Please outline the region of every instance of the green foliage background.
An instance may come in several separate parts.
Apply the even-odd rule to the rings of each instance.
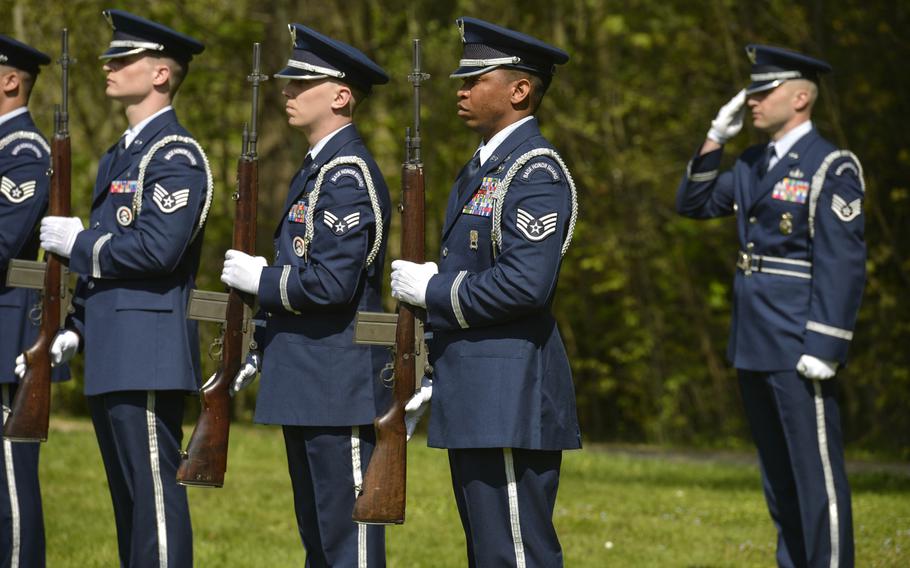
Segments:
[[[86,219],[98,159],[127,126],[120,106],[105,99],[99,55],[111,37],[100,10],[115,6],[166,23],[207,43],[175,102],[179,116],[207,150],[217,177],[217,192],[207,229],[199,287],[219,290],[220,258],[230,243],[234,173],[242,124],[249,116],[248,74],[252,41],[262,42],[264,69],[274,73],[290,53],[286,23],[300,22],[357,46],[380,63],[393,78],[359,110],[358,122],[396,197],[404,128],[411,122],[409,72],[412,37],[422,38],[424,63],[433,78],[424,84],[423,137],[428,186],[428,250],[435,252],[449,184],[478,141],[454,114],[456,81],[447,78],[461,54],[454,18],[471,14],[536,35],[566,49],[573,59],[561,68],[539,114],[543,129],[569,164],[580,188],[581,216],[575,240],[564,265],[556,310],[573,365],[585,439],[708,445],[738,444],[747,439],[733,372],[724,360],[736,239],[730,219],[699,223],[678,218],[673,211],[675,188],[717,108],[744,85],[749,69],[742,47],[751,42],[779,44],[825,57],[836,71],[824,79],[814,121],[825,136],[862,157],[867,185],[868,281],[849,366],[839,375],[846,434],[852,448],[910,457],[909,299],[910,263],[907,258],[910,162],[907,59],[910,4],[895,2],[833,0],[740,2],[732,0],[526,0],[520,3],[438,0],[383,0],[339,3],[281,0],[188,1],[0,0],[0,30],[57,56],[61,26],[71,29],[71,51],[79,60],[71,75],[74,212]],[[259,253],[271,255],[271,235],[289,180],[306,152],[306,140],[286,126],[279,79],[265,85],[261,104]],[[59,100],[59,70],[48,67],[39,80],[30,106],[41,128],[50,134],[53,103]],[[55,411],[84,412],[79,379],[55,388]],[[731,156],[762,137],[748,127],[727,149]],[[255,398],[252,391],[236,400],[240,416],[249,416]],[[391,258],[398,250],[396,218],[390,244]]]

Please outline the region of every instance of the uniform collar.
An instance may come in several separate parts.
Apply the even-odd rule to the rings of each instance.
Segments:
[[[534,119],[533,115],[517,121],[504,128],[498,132],[486,143],[482,142],[477,150],[480,152],[480,161],[482,167],[489,158],[502,143],[516,130],[522,125]]]
[[[122,136],[126,136],[125,143],[125,147],[128,148],[133,141],[139,134],[152,120],[165,113],[174,109],[171,105],[168,105],[146,118],[136,125],[127,129]]]
[[[320,140],[309,150],[307,154],[311,159],[315,160],[316,157],[329,141],[345,128],[353,125],[353,123],[348,123],[327,135]]]
[[[28,112],[28,108],[26,106],[22,106],[1,116],[0,117],[0,126],[13,119],[19,116]]]
[[[774,165],[781,158],[787,154],[796,143],[813,129],[813,125],[811,119],[793,128],[778,140],[773,142],[775,152],[776,160],[773,160]]]

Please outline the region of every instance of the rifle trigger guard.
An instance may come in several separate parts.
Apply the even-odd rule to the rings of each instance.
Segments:
[[[394,383],[394,362],[390,360],[383,368],[379,373],[379,377],[383,385],[388,388],[392,388]]]

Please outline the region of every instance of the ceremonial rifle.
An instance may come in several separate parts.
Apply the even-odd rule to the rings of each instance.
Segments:
[[[376,445],[363,480],[362,490],[356,500],[352,517],[355,522],[373,524],[402,524],[405,519],[407,447],[404,407],[415,391],[415,386],[419,376],[417,361],[423,350],[422,328],[417,318],[420,308],[400,302],[397,309],[397,323],[395,328],[393,401],[386,413],[374,420]],[[402,166],[402,188],[400,210],[402,215],[401,258],[421,264],[425,259],[424,234],[424,173],[421,155],[420,118],[420,83],[430,77],[420,70],[420,39],[413,41],[413,70],[408,77],[413,86],[414,102],[413,130],[406,129],[406,156]]]
[[[65,259],[55,254],[47,254],[41,303],[41,322],[38,337],[32,346],[24,352],[27,367],[25,375],[19,382],[10,413],[4,425],[3,436],[8,440],[26,442],[46,441],[48,436],[51,390],[51,364],[50,349],[56,335],[65,321],[67,286]],[[71,215],[71,151],[68,127],[68,71],[71,61],[68,50],[68,31],[65,27],[61,33],[62,50],[59,61],[62,71],[62,100],[60,105],[56,105],[54,115],[55,133],[51,143],[52,152],[48,215],[67,217]]]
[[[255,349],[252,339],[252,316],[255,296],[229,287],[223,319],[221,362],[213,378],[200,388],[201,412],[177,473],[177,483],[188,486],[223,487],[226,469],[230,420],[230,386],[245,360],[248,349]],[[248,127],[244,125],[242,149],[237,168],[237,190],[232,197],[236,201],[232,248],[250,254],[255,253],[258,188],[257,124],[259,85],[268,78],[260,72],[260,43],[253,43],[253,69],[247,79],[252,85],[251,119]]]

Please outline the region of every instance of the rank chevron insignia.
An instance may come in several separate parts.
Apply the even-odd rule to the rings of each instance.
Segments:
[[[529,240],[534,242],[538,242],[545,239],[556,231],[558,212],[549,213],[537,218],[520,208],[518,208],[516,225],[520,232]]]
[[[162,212],[168,214],[172,213],[188,204],[190,191],[188,188],[172,192],[169,192],[159,184],[155,183],[153,195],[153,200]]]
[[[8,178],[4,176],[0,181],[0,192],[11,202],[15,204],[21,203],[34,195],[37,181],[33,180],[24,182],[18,185]]]
[[[844,222],[849,222],[861,214],[861,198],[857,198],[849,203],[837,194],[833,194],[831,208],[835,215]]]
[[[343,235],[350,229],[359,224],[360,216],[359,212],[352,213],[340,219],[329,211],[325,210],[324,213],[324,223],[337,235]]]

